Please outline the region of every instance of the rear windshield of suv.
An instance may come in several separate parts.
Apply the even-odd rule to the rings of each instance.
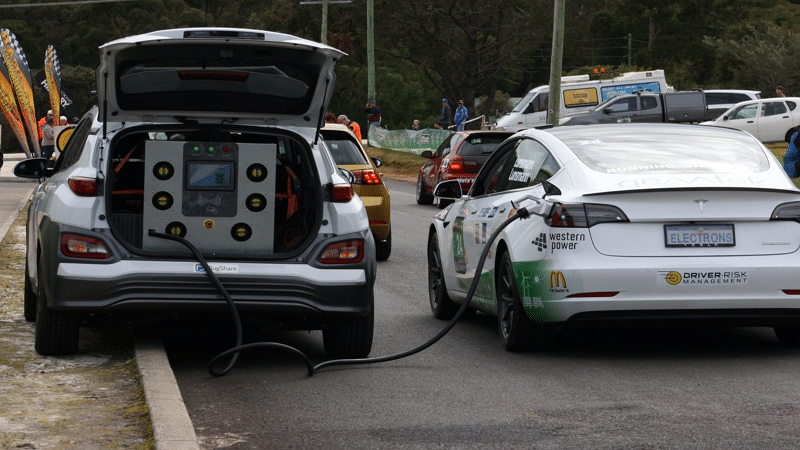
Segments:
[[[329,149],[337,165],[359,165],[368,163],[366,159],[361,151],[353,140],[348,138],[347,133],[341,132],[324,131],[323,134],[325,143]]]
[[[487,155],[493,152],[511,133],[507,135],[475,135],[467,137],[459,150],[459,155],[466,156]]]
[[[116,59],[120,64],[114,69],[117,76],[117,96],[120,107],[125,110],[161,110],[239,112],[300,115],[308,111],[325,56],[308,50],[240,44],[210,45],[185,43],[176,45],[141,46],[122,50]]]

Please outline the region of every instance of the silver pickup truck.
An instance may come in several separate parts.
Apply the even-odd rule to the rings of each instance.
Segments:
[[[567,115],[560,119],[560,125],[578,125],[629,122],[669,122],[673,123],[690,122],[699,122],[707,120],[708,114],[705,96],[702,90],[694,90],[666,93],[658,93],[646,91],[614,97],[590,110]]]

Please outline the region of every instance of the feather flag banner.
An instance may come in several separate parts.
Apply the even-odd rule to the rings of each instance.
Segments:
[[[32,155],[29,147],[24,125],[17,104],[13,88],[8,78],[8,72],[4,62],[1,58],[0,61],[0,106],[8,123],[15,135],[27,157],[31,157]]]
[[[61,75],[60,66],[55,49],[51,44],[47,49],[45,55],[45,59],[44,70],[47,82],[47,90],[50,101],[51,109],[55,118],[61,117]]]
[[[38,125],[36,120],[30,70],[26,57],[15,35],[8,28],[2,28],[0,32],[0,52],[8,73],[8,78],[15,93],[23,121],[27,130],[32,151],[37,156],[41,156],[41,150],[38,138]]]

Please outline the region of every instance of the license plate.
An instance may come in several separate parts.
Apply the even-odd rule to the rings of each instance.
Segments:
[[[665,225],[665,241],[666,247],[730,247],[735,246],[735,236],[733,224],[716,224],[712,225]]]

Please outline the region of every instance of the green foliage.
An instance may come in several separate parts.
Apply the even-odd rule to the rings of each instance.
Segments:
[[[784,28],[774,25],[769,25],[762,30],[751,26],[746,28],[745,32],[734,38],[720,39],[705,38],[704,42],[726,57],[735,64],[737,77],[741,84],[752,86],[766,93],[772,92],[777,85],[782,85],[791,96],[800,92],[800,82],[797,75],[800,71],[800,40],[798,34]]]
[[[564,66],[566,74],[592,73],[592,69],[605,67],[608,74],[650,68],[666,70],[667,81],[677,89],[700,88],[754,88],[769,96],[777,84],[785,86],[789,95],[800,95],[800,3],[796,0],[674,0],[584,0],[566,3]],[[549,80],[553,5],[545,0],[505,0],[500,8],[497,2],[466,2],[459,0],[375,0],[375,43],[377,100],[382,109],[385,127],[406,129],[415,118],[427,126],[438,119],[442,97],[466,100],[472,116],[508,107],[507,100]],[[100,45],[125,36],[162,29],[210,25],[272,30],[320,41],[321,5],[302,5],[296,0],[140,0],[129,2],[64,5],[3,9],[0,25],[15,32],[28,56],[33,76],[42,69],[45,49],[54,44],[62,66],[62,78],[83,111],[91,107]],[[327,43],[349,54],[340,64],[331,110],[366,125],[364,106],[367,100],[366,9],[364,0],[356,0],[350,4],[329,4]],[[48,107],[48,99],[41,88],[33,89],[39,118]],[[15,137],[2,118],[4,152],[16,148]],[[17,0],[16,3],[37,3],[41,0]],[[628,65],[629,43],[632,62]]]

